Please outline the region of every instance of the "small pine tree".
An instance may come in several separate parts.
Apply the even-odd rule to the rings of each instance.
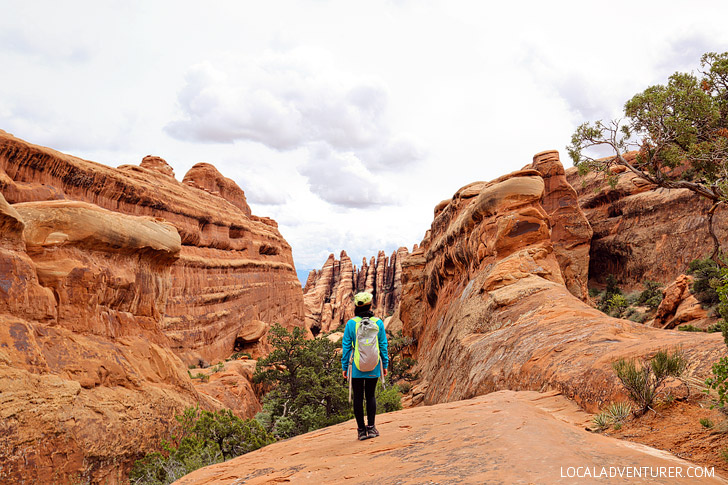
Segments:
[[[348,401],[348,392],[341,374],[340,357],[337,353],[338,346],[325,338],[306,339],[302,329],[296,327],[290,332],[278,324],[270,329],[269,338],[274,350],[265,358],[258,360],[253,378],[254,382],[273,389],[263,398],[263,411],[256,417],[267,429],[280,438],[287,438],[350,419],[351,411]]]

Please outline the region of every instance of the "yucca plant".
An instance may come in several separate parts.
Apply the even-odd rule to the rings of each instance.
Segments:
[[[603,412],[594,416],[592,419],[593,424],[597,431],[602,431],[608,428],[611,424],[611,420],[609,414],[605,412]]]
[[[609,416],[613,424],[621,423],[625,422],[630,415],[632,411],[632,407],[629,403],[625,402],[617,402],[609,405],[606,411]]]

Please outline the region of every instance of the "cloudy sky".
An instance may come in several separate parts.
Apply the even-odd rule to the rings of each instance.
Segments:
[[[434,206],[471,181],[492,179],[529,164],[536,152],[558,148],[565,166],[571,166],[564,149],[579,122],[618,116],[625,101],[651,84],[663,83],[673,71],[697,71],[701,53],[728,51],[728,1],[607,2],[557,1],[492,2],[447,0],[137,1],[107,0],[80,1],[0,0],[0,128],[28,141],[112,166],[139,162],[147,154],[160,155],[172,165],[179,181],[194,163],[210,162],[244,189],[254,214],[274,218],[292,247],[297,269],[320,268],[328,255],[345,249],[356,263],[378,252],[419,243],[431,223]]]

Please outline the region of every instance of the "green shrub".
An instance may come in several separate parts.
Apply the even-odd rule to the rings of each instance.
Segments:
[[[621,310],[627,306],[626,300],[623,296],[621,290],[618,286],[616,278],[611,274],[606,277],[606,288],[604,294],[601,298],[600,304],[598,306],[599,310],[610,315],[615,316],[621,315]],[[615,315],[615,311],[620,313],[619,315]]]
[[[686,361],[681,350],[677,349],[670,354],[665,350],[658,351],[649,361],[645,361],[639,364],[633,359],[620,359],[612,364],[619,379],[627,391],[630,397],[639,407],[637,414],[642,415],[651,407],[658,395],[659,389],[668,377],[679,377],[683,372],[686,366]]]
[[[703,330],[699,328],[689,324],[687,325],[683,325],[678,327],[677,330],[681,331],[692,332],[703,332]]]
[[[377,414],[401,410],[402,409],[400,388],[396,385],[391,385],[384,389],[382,388],[381,381],[377,383],[376,395],[377,409]]]
[[[710,419],[706,418],[701,418],[700,421],[700,423],[703,427],[708,429],[713,428],[714,424],[713,423]]]
[[[616,430],[620,429],[622,425],[628,418],[632,410],[631,404],[624,402],[619,402],[617,403],[612,403],[603,411],[592,418],[592,422],[594,425],[596,431],[602,431],[612,426]]]
[[[340,356],[337,352],[339,346],[325,338],[306,339],[302,329],[295,327],[291,333],[279,325],[273,325],[268,333],[273,350],[266,358],[258,360],[253,378],[254,382],[263,384],[272,389],[263,399],[263,409],[256,418],[269,431],[279,438],[287,438],[341,422],[351,418],[352,412],[348,400],[348,390],[341,374]]]
[[[636,323],[643,323],[645,322],[647,318],[647,314],[639,312],[640,311],[635,311],[633,314],[628,317],[630,321],[632,321]]]
[[[192,379],[199,379],[203,382],[208,382],[210,377],[206,374],[200,373],[196,373],[194,376],[188,369],[188,376]]]
[[[627,420],[630,415],[632,411],[632,407],[629,403],[625,402],[618,402],[610,404],[607,408],[606,411],[612,423],[622,423]]]
[[[594,426],[597,431],[602,431],[606,429],[611,425],[611,421],[609,416],[605,411],[596,415],[592,418],[592,422]]]
[[[594,298],[598,297],[601,293],[601,292],[599,289],[595,288],[589,288],[588,293],[590,297]]]
[[[663,298],[663,295],[661,289],[662,285],[656,281],[645,280],[643,283],[644,290],[639,295],[636,301],[636,305],[647,306],[652,309],[657,309]]]
[[[130,483],[134,485],[147,485],[168,484],[199,468],[220,462],[254,450],[273,442],[273,437],[268,433],[254,420],[243,420],[234,415],[229,409],[215,412],[200,411],[198,407],[186,408],[182,415],[175,416],[178,423],[177,434],[171,436],[170,440],[161,442],[161,451],[148,454],[142,459],[135,462],[130,473]]]
[[[711,389],[716,391],[718,395],[718,399],[714,402],[713,407],[717,406],[725,411],[728,400],[728,357],[723,357],[713,364],[712,369],[713,376],[706,379],[706,393],[710,393]],[[720,272],[720,283],[715,286],[719,299],[720,303],[718,307],[723,320],[711,327],[711,330],[721,330],[724,341],[728,347],[728,324],[724,323],[728,320],[728,269],[723,268]]]
[[[628,306],[627,300],[623,295],[619,294],[614,294],[607,302],[607,309],[606,313],[614,317],[621,317],[625,312]]]
[[[718,395],[717,401],[713,405],[712,407],[717,406],[722,409],[725,409],[728,402],[728,357],[723,357],[713,364],[712,369],[713,376],[706,379],[706,386],[709,388],[704,391],[707,393],[712,389],[716,391]]]
[[[604,300],[607,301],[612,298],[613,295],[618,294],[622,295],[622,292],[618,285],[617,279],[613,274],[609,274],[606,279],[606,286],[605,291]]]
[[[721,283],[721,271],[719,265],[711,259],[708,258],[704,259],[698,259],[689,263],[688,274],[693,275],[694,280],[691,286],[691,291],[700,302],[706,307],[714,305],[720,301],[718,293],[716,289]]]
[[[389,362],[389,376],[392,381],[406,380],[410,382],[419,379],[419,373],[410,371],[416,364],[416,360],[410,357],[405,357],[402,352],[408,347],[417,342],[413,337],[405,337],[400,329],[394,336],[390,333],[387,334]]]
[[[245,352],[236,352],[226,359],[226,361],[238,360],[243,359],[251,360],[253,358],[252,357],[249,353]]]
[[[412,387],[412,383],[407,381],[397,385],[399,386],[401,394],[407,394],[411,391]]]
[[[722,459],[726,462],[728,462],[728,448],[723,448],[719,453]]]

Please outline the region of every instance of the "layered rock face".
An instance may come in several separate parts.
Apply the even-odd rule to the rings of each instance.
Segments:
[[[193,390],[184,365],[170,348],[170,340],[160,329],[171,267],[180,250],[180,237],[171,225],[150,218],[117,214],[84,202],[64,201],[32,202],[10,206],[0,194],[0,269],[0,395],[4,396],[0,414],[0,480],[4,483],[60,483],[70,476],[114,483],[123,482],[124,468],[160,438],[173,421],[174,413],[198,402],[209,408],[220,405]]]
[[[230,356],[234,349],[259,350],[270,322],[293,325],[303,317],[303,301],[290,250],[273,220],[250,215],[241,190],[208,165],[196,166],[180,184],[169,166],[159,157],[145,157],[140,166],[125,166],[115,169],[35,146],[0,131],[0,394],[3,398],[0,415],[0,482],[59,483],[71,477],[102,483],[122,483],[130,465],[166,437],[175,414],[196,403],[209,410],[227,406],[248,417],[260,407],[249,383],[250,365],[228,364],[230,368],[196,389],[187,375],[187,365],[204,360],[212,363]]]
[[[197,470],[175,482],[180,485],[267,484],[284,482],[303,483],[470,483],[523,483],[618,482],[664,484],[697,483],[694,465],[670,454],[646,446],[619,440],[583,430],[589,417],[562,396],[532,392],[502,391],[461,402],[414,408],[378,416],[376,425],[382,434],[377,438],[364,441],[355,441],[356,423],[351,421],[279,442],[226,462]],[[699,483],[724,483],[720,477],[711,475],[700,478]],[[617,474],[618,468],[625,479],[609,479]]]
[[[548,151],[536,154],[530,167],[538,171],[544,181],[544,191],[541,201],[542,206],[549,216],[554,251],[567,287],[571,293],[586,302],[588,297],[589,255],[593,231],[585,215],[580,208],[577,201],[577,192],[566,179],[565,172],[557,151]]]
[[[416,353],[423,380],[414,391],[428,404],[467,398],[501,389],[556,389],[588,409],[595,411],[605,403],[623,397],[610,364],[617,358],[648,355],[660,348],[682,346],[691,362],[696,363],[693,372],[704,374],[725,349],[719,335],[689,335],[650,328],[627,321],[611,318],[584,303],[567,289],[563,259],[559,259],[556,247],[563,244],[564,237],[544,205],[548,199],[544,174],[534,169],[526,169],[483,184],[462,188],[447,204],[439,203],[434,221],[420,248],[403,262],[403,289],[400,314],[405,334],[417,339]],[[569,267],[584,268],[587,264],[585,252],[576,252],[570,256],[582,259],[569,262]],[[575,284],[576,294],[581,294],[581,286]],[[578,233],[587,236],[589,231],[581,229]]]
[[[707,211],[712,204],[686,189],[664,189],[653,186],[639,179],[630,170],[613,174],[618,184],[612,189],[602,175],[593,173],[581,177],[574,166],[566,171],[566,177],[577,191],[579,203],[594,231],[591,245],[589,277],[593,285],[603,284],[609,274],[613,274],[625,289],[642,289],[641,283],[646,280],[656,281],[667,285],[686,271],[691,260],[707,257],[713,250],[713,242],[708,233]],[[714,228],[719,239],[724,242],[728,236],[728,221],[725,209],[718,209],[714,218]]]
[[[212,362],[228,356],[233,352],[238,335],[248,323],[254,325],[256,321],[294,325],[304,314],[300,285],[295,274],[290,246],[280,234],[274,221],[250,215],[243,191],[209,164],[199,164],[192,168],[181,183],[175,180],[172,169],[159,157],[145,157],[140,166],[124,165],[115,169],[30,144],[2,132],[0,136],[0,190],[11,204],[59,199],[88,202],[117,213],[157,218],[171,224],[181,237],[181,247],[170,269],[170,287],[167,293],[162,327],[178,353],[188,365],[203,360]]]
[[[401,247],[388,258],[382,250],[367,263],[366,257],[358,270],[344,250],[337,261],[332,253],[321,270],[314,270],[310,273],[303,291],[306,314],[306,326],[314,334],[333,331],[353,316],[353,294],[363,291],[371,292],[374,297],[372,309],[376,316],[384,319],[394,313],[399,303],[401,288],[402,260],[409,254],[407,248]]]

